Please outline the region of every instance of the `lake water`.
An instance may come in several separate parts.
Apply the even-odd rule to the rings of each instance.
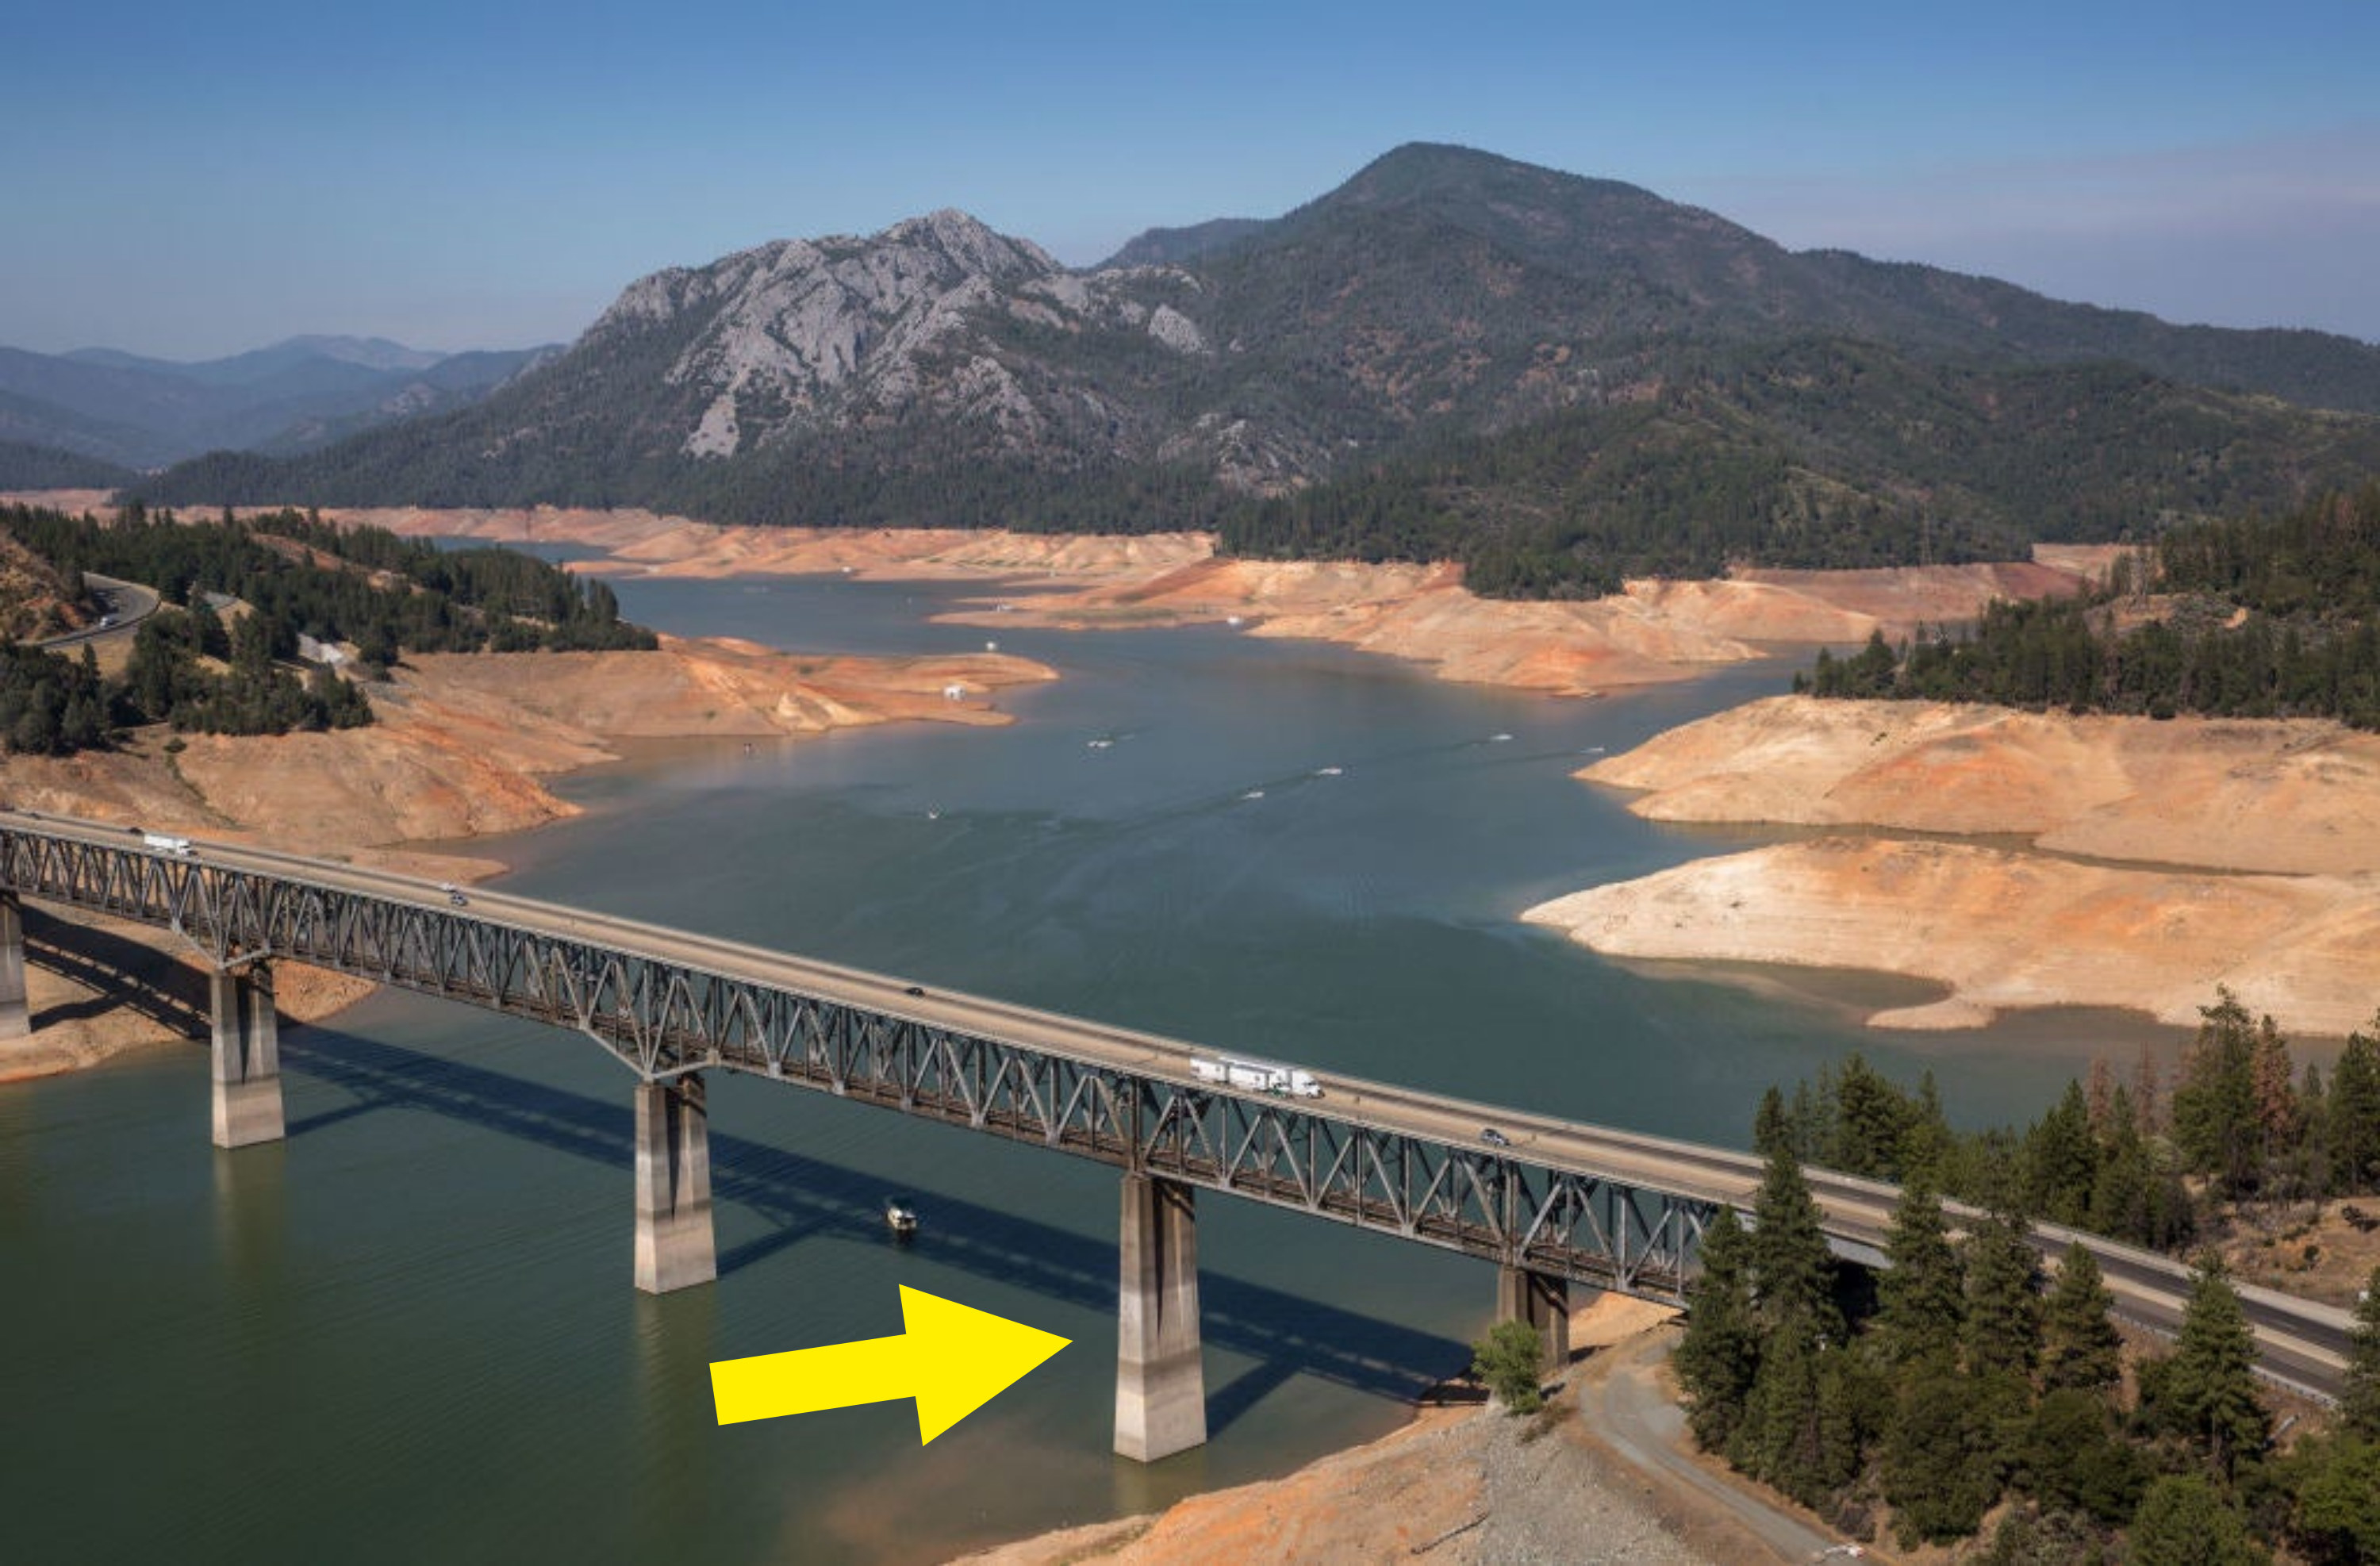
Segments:
[[[710,1106],[721,1280],[658,1301],[630,1287],[629,1074],[585,1039],[411,997],[385,994],[284,1040],[289,1140],[227,1155],[207,1145],[207,1057],[197,1045],[0,1092],[0,1549],[8,1561],[914,1561],[1272,1474],[1400,1424],[1417,1388],[1459,1367],[1493,1306],[1488,1267],[1209,1196],[1199,1202],[1210,1445],[1148,1469],[1111,1456],[1117,1176],[1109,1169],[767,1084],[715,1074]],[[1912,986],[1841,974],[1749,986],[1620,969],[1513,917],[1544,897],[1766,840],[1759,832],[1651,826],[1568,775],[1597,753],[1782,686],[1781,666],[1590,703],[1447,686],[1388,660],[1214,629],[1078,635],[929,625],[949,591],[847,582],[619,582],[625,613],[656,627],[820,650],[1010,650],[1059,666],[1061,684],[1002,694],[1008,729],[904,726],[795,742],[676,747],[566,781],[585,817],[502,844],[511,888],[1217,1044],[1642,1130],[1741,1144],[1761,1089],[1813,1074],[1853,1047],[1904,1081],[1930,1066],[1969,1123],[2034,1114],[2097,1050],[2129,1062],[2144,1029],[2108,1016],[2059,1014],[1975,1035],[1864,1033],[1857,1007],[1908,1000]],[[1075,1343],[978,1414],[921,1451],[907,1402],[721,1429],[711,1421],[709,1361],[897,1332],[903,1283],[1067,1335]],[[912,1195],[924,1232],[905,1248],[882,1233],[881,1198]]]

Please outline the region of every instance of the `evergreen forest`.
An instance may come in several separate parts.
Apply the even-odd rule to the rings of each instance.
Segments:
[[[190,522],[134,504],[111,522],[27,505],[0,506],[0,530],[51,564],[90,611],[84,572],[155,587],[161,608],[140,625],[121,680],[103,680],[88,646],[79,656],[14,645],[0,662],[0,745],[15,752],[55,755],[105,746],[121,728],[163,722],[180,731],[249,734],[361,726],[373,719],[359,681],[378,680],[407,652],[588,650],[653,648],[653,634],[621,619],[613,592],[521,552],[486,547],[446,552],[373,528],[339,528],[299,511]],[[323,662],[300,669],[301,637],[356,649],[353,681]]]
[[[2380,481],[2350,493],[2329,493],[2273,518],[2216,518],[2179,525],[2119,564],[2110,581],[2078,598],[1993,604],[1972,630],[1924,634],[1895,647],[1876,634],[1863,651],[1841,659],[1822,651],[1813,669],[1796,678],[1795,688],[1821,697],[1972,701],[2031,709],[2140,715],[2329,718],[2365,730],[2380,729]]]
[[[2177,1251],[2240,1209],[2338,1199],[2351,1228],[2380,1230],[2380,1038],[2351,1037],[2330,1078],[2294,1068],[2286,1038],[2221,993],[2169,1082],[2148,1054],[2128,1083],[2102,1063],[2030,1128],[1962,1135],[1950,1130],[1930,1080],[1907,1092],[1854,1057],[1789,1095],[1772,1089],[1755,1121],[1766,1173],[1747,1225],[1726,1210],[1709,1227],[1677,1366],[1697,1441],[1861,1538],[1888,1530],[1902,1548],[1968,1541],[1960,1559],[1998,1562],[2168,1561],[2380,1560],[2380,1270],[2358,1305],[2345,1397],[2331,1426],[2288,1444],[2252,1371],[2254,1348],[2237,1287],[2212,1249],[2198,1253],[2184,1321],[2171,1347],[2127,1354],[2113,1320],[2114,1296],[2080,1244],[2047,1269],[2029,1232],[2036,1219]],[[1902,1184],[1873,1288],[1830,1257],[1802,1170],[1810,1163]]]

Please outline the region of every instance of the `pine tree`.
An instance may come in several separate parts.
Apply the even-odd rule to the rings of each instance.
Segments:
[[[1729,1457],[1737,1466],[1814,1508],[1825,1498],[1829,1472],[1820,1405],[1820,1350],[1802,1334],[1789,1334],[1766,1345],[1747,1402],[1744,1419],[1729,1444]]]
[[[1880,1306],[1873,1329],[1879,1352],[1888,1365],[1905,1366],[1926,1360],[1955,1365],[1964,1315],[1964,1276],[1960,1257],[1950,1244],[1941,1202],[1923,1178],[1914,1177],[1903,1190],[1884,1245],[1888,1267],[1877,1279]]]
[[[1725,1449],[1742,1422],[1759,1363],[1759,1332],[1753,1317],[1747,1235],[1730,1208],[1722,1208],[1705,1231],[1700,1252],[1701,1272],[1691,1286],[1687,1328],[1672,1359],[1678,1377],[1690,1400],[1690,1424],[1705,1450]]]
[[[1820,1341],[1842,1341],[1841,1320],[1832,1301],[1833,1267],[1816,1208],[1791,1147],[1781,1147],[1767,1159],[1762,1185],[1756,1196],[1749,1247],[1750,1269],[1756,1317],[1772,1341],[1785,1336],[1803,1338],[1814,1348]]]
[[[1998,1378],[1985,1383],[1940,1366],[1904,1384],[1880,1452],[1885,1499],[1894,1507],[1897,1531],[1904,1547],[1922,1541],[1944,1542],[1972,1534],[2002,1490],[2005,1472],[1997,1428],[2005,1399],[1987,1396]]]
[[[2254,1063],[2258,1034],[2247,1011],[2228,989],[2218,988],[2216,1005],[2201,1009],[2202,1026],[2185,1060],[2182,1079],[2173,1093],[2173,1117],[2176,1138],[2190,1171],[2212,1174],[2225,1196],[2239,1196],[2252,1190],[2261,1163],[2263,1135],[2256,1097]]]
[[[2130,1530],[2126,1560],[2132,1566],[2262,1566],[2269,1559],[2249,1541],[2245,1522],[2204,1478],[2196,1475],[2168,1475],[2154,1480],[2143,1496]]]
[[[2380,1562],[2380,1446],[2353,1434],[2343,1434],[2328,1441],[2307,1443],[2293,1457],[2302,1466],[2296,1487],[2297,1509],[2293,1521],[2297,1532],[2321,1548],[2316,1559],[2344,1562]]]
[[[1865,1178],[1890,1180],[1900,1176],[1903,1140],[1911,1124],[1911,1105],[1900,1090],[1853,1052],[1844,1061],[1834,1083],[1834,1132],[1828,1161],[1834,1169]]]
[[[2089,1121],[2095,1136],[2104,1139],[2110,1128],[2116,1115],[2116,1096],[2122,1091],[2115,1080],[2113,1071],[2105,1058],[2094,1056],[2087,1075],[2086,1100]]]
[[[2103,1400],[2085,1390],[2063,1387],[2047,1392],[2035,1408],[2018,1457],[2023,1487],[2046,1504],[2056,1509],[2086,1511],[2106,1525],[2120,1524],[2135,1512],[2145,1480],[2144,1465],[2133,1449],[2114,1436],[2110,1410]]]
[[[2174,1425],[2203,1447],[2214,1474],[2228,1482],[2240,1458],[2260,1450],[2269,1431],[2269,1418],[2257,1399],[2253,1381],[2254,1344],[2240,1298],[2226,1276],[2220,1259],[2210,1252],[2193,1274],[2192,1288],[2165,1382],[2164,1397]]]
[[[2022,1378],[2032,1374],[2041,1347],[2040,1301],[2036,1293],[2038,1256],[2025,1236],[2027,1228],[2019,1218],[1994,1212],[1971,1227],[1964,1256],[1967,1284],[1967,1317],[1964,1342],[1968,1366],[1976,1375],[2002,1372]]]
[[[1773,1085],[1765,1090],[1755,1115],[1753,1134],[1754,1149],[1764,1159],[1771,1157],[1779,1149],[1791,1147],[1792,1132],[1782,1091]]]
[[[2341,1426],[2369,1440],[2380,1442],[2380,1269],[2375,1269],[2363,1289],[2355,1312],[2340,1406]]]
[[[2350,1036],[2333,1071],[2326,1109],[2326,1139],[2334,1174],[2334,1188],[2347,1195],[2380,1190],[2380,1039],[2360,1031]],[[2374,1029],[2380,1034],[2380,1017],[2374,1017]]]
[[[2295,1072],[2287,1043],[2271,1016],[2262,1018],[2252,1049],[2251,1070],[2258,1125],[2262,1135],[2258,1188],[2276,1189],[2285,1196],[2290,1188],[2289,1174],[2295,1171],[2301,1133],[2301,1108],[2293,1079]]]
[[[1951,1153],[1955,1140],[1943,1110],[1936,1080],[1930,1069],[1923,1074],[1904,1136],[1900,1163],[1905,1179],[1922,1179],[1937,1190],[1949,1188]]]
[[[2058,1104],[2034,1124],[2025,1140],[2023,1186],[2026,1209],[2060,1224],[2073,1225],[2086,1222],[2100,1157],[2099,1143],[2093,1134],[2091,1114],[2081,1084],[2070,1080]]]
[[[2110,1316],[2115,1302],[2091,1253],[2079,1242],[2068,1247],[2044,1306],[2042,1375],[2045,1390],[2070,1389],[2100,1393],[2117,1385],[2120,1377],[2120,1340]]]

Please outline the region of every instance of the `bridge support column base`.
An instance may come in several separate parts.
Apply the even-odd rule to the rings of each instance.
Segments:
[[[1568,1281],[1561,1277],[1503,1265],[1499,1269],[1497,1321],[1523,1321],[1537,1329],[1543,1347],[1542,1366],[1548,1376],[1557,1374],[1567,1366],[1570,1356]]]
[[[26,981],[21,905],[15,892],[0,892],[0,1040],[29,1037],[31,1031]]]
[[[1115,1451],[1127,1458],[1148,1463],[1206,1443],[1208,1439],[1197,1291],[1195,1190],[1188,1185],[1135,1173],[1123,1181]]]
[[[285,1139],[284,1100],[277,1062],[277,1018],[269,967],[260,962],[243,972],[215,972],[211,978],[212,1008],[212,1142],[226,1149]]]
[[[717,1274],[708,1148],[706,1090],[698,1074],[669,1081],[642,1083],[636,1087],[636,1170],[635,1287],[657,1294],[713,1281]]]

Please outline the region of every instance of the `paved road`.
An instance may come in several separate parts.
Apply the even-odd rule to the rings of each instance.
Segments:
[[[1216,1052],[1186,1042],[966,994],[923,989],[902,979],[685,931],[492,892],[467,892],[470,915],[560,938],[579,940],[1099,1065],[1200,1086],[1191,1060]],[[1494,1145],[1481,1134],[1492,1128],[1514,1154],[1532,1162],[1750,1209],[1761,1178],[1760,1160],[1747,1153],[1554,1119],[1353,1076],[1317,1072],[1323,1097],[1299,1108],[1338,1121],[1460,1145]],[[2318,1397],[2334,1397],[2343,1378],[2350,1314],[2252,1287],[2240,1292],[2260,1346],[2260,1370],[2275,1381]],[[2034,1236],[2045,1255],[2056,1257],[2078,1238],[2094,1253],[2127,1318],[2167,1334],[2177,1329],[2191,1284],[2188,1269],[2169,1259],[2106,1240],[2045,1225]],[[395,874],[246,846],[200,844],[195,852],[206,861],[308,883],[433,907],[451,904],[452,890]],[[1814,1169],[1807,1173],[1826,1230],[1839,1247],[1857,1254],[1879,1249],[1900,1194],[1896,1186]],[[13,817],[0,811],[0,824],[123,846],[126,829],[55,818]]]
[[[149,587],[86,572],[83,581],[102,605],[104,625],[95,624],[89,628],[31,644],[49,650],[69,650],[87,644],[134,636],[140,624],[156,613],[161,596]]]
[[[1582,1366],[1577,1394],[1581,1417],[1590,1430],[1625,1462],[1637,1469],[1694,1492],[1701,1500],[1723,1510],[1783,1561],[1811,1561],[1839,1548],[1836,1540],[1794,1513],[1707,1470],[1688,1453],[1684,1411],[1663,1390],[1657,1374],[1671,1350],[1673,1333],[1651,1332],[1608,1351],[1615,1359],[1588,1376]]]

